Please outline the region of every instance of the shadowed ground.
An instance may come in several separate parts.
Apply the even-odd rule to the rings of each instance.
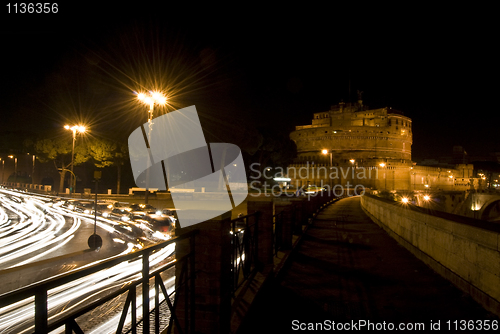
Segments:
[[[419,322],[425,325],[426,331],[430,330],[430,324],[441,320],[441,330],[447,329],[446,320],[499,320],[496,316],[488,312],[470,298],[429,268],[391,238],[362,211],[359,196],[340,200],[324,209],[309,228],[279,276],[258,296],[242,326],[240,333],[276,333],[293,332],[292,321],[309,322],[322,322],[326,320],[345,322],[353,320],[369,320],[373,322],[412,323]]]

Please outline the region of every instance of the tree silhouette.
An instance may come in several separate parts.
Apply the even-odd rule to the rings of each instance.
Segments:
[[[121,176],[121,170],[123,165],[128,159],[128,148],[127,144],[119,143],[104,139],[100,139],[94,138],[89,142],[88,147],[88,151],[94,162],[94,165],[98,168],[103,168],[113,166],[113,165],[117,167],[117,193],[120,194]]]
[[[34,142],[33,147],[40,162],[46,162],[53,161],[56,169],[60,175],[59,193],[63,192],[64,181],[66,173],[71,166],[72,142],[65,140],[59,140],[45,138],[39,139]],[[87,145],[83,144],[75,145],[74,158],[74,165],[78,165],[87,161],[90,157]]]

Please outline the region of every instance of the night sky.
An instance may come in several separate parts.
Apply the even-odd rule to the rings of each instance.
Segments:
[[[268,125],[279,131],[292,131],[295,125],[310,124],[313,113],[327,110],[341,100],[355,102],[357,90],[363,91],[364,104],[376,108],[388,106],[402,111],[413,120],[413,159],[451,155],[452,145],[462,145],[470,155],[479,155],[500,150],[497,130],[499,118],[495,99],[498,83],[498,37],[492,8],[403,8],[317,7],[271,8],[252,5],[229,8],[203,8],[142,5],[114,8],[83,2],[70,8],[60,3],[58,14],[8,14],[5,5],[1,13],[2,62],[0,86],[1,131],[20,129],[60,133],[64,124],[82,120],[91,125],[93,135],[111,138],[125,137],[146,119],[146,108],[135,101],[133,91],[152,86],[169,92],[171,110],[195,104],[203,122],[226,127],[228,131],[213,130],[209,135],[211,141],[229,139],[224,135],[236,135],[244,127]]]

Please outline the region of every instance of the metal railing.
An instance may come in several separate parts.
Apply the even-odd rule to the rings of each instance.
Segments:
[[[278,252],[281,248],[283,244],[283,233],[284,215],[284,211],[281,211],[273,216],[273,244],[274,256],[277,256]]]
[[[259,269],[258,258],[258,227],[259,211],[251,214],[231,220],[231,252],[232,284],[231,290],[233,295],[240,286]]]
[[[125,326],[125,322],[130,309],[131,322],[129,332],[136,333],[137,326],[142,325],[142,333],[150,333],[152,315],[155,333],[160,333],[160,305],[165,301],[170,312],[168,331],[171,332],[173,322],[180,333],[194,332],[194,274],[194,237],[198,231],[195,230],[169,240],[126,255],[115,257],[92,266],[71,272],[4,294],[0,296],[0,308],[15,304],[28,299],[34,300],[34,320],[26,329],[38,333],[48,333],[64,325],[66,333],[84,333],[75,319],[126,293],[127,295],[116,331],[120,334]],[[120,288],[92,301],[86,302],[83,307],[70,311],[63,311],[53,314],[54,310],[49,310],[48,294],[50,290],[86,277],[119,264],[133,261],[142,261],[142,267],[139,278],[123,284]],[[160,263],[155,267],[150,268],[150,256],[164,248],[183,239],[189,239],[190,245],[190,251],[184,256],[166,263]],[[180,275],[176,279],[175,290],[168,294],[161,274],[176,266],[181,266]],[[182,326],[175,312],[176,302],[176,293],[181,288],[185,289],[185,294],[189,307],[185,308],[184,322]],[[136,292],[138,286],[142,287],[142,315],[142,319],[138,320]],[[154,310],[150,311],[149,283],[154,277]],[[164,300],[160,303],[160,289],[163,294]]]

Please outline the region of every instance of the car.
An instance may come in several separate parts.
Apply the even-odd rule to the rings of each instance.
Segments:
[[[130,216],[132,220],[141,219],[149,221],[156,220],[157,216],[162,214],[162,212],[157,210],[156,208],[151,205],[147,204],[133,204],[129,206],[130,212]]]
[[[321,187],[314,185],[308,185],[304,190],[306,194],[309,194],[324,191],[325,189]]]
[[[98,203],[97,208],[97,215],[107,218],[109,217],[113,209],[113,205],[108,203]]]
[[[150,213],[154,213],[157,211],[156,208],[149,204],[133,204],[128,207],[132,210],[130,211],[141,212]]]
[[[94,212],[95,202],[88,201],[82,202],[84,201],[76,201],[72,204],[74,204],[74,211],[76,212],[88,214],[93,214]]]
[[[164,217],[160,217],[151,221],[153,228],[154,229],[164,234],[169,234],[173,233],[174,230],[176,225],[176,219],[171,216],[168,216]]]
[[[73,200],[65,200],[63,204],[60,206],[62,207],[72,211],[75,209],[75,201]]]
[[[113,208],[110,214],[109,213],[109,217],[114,219],[116,220],[125,221],[129,221],[130,219],[130,209],[128,208],[115,208],[117,207]]]

